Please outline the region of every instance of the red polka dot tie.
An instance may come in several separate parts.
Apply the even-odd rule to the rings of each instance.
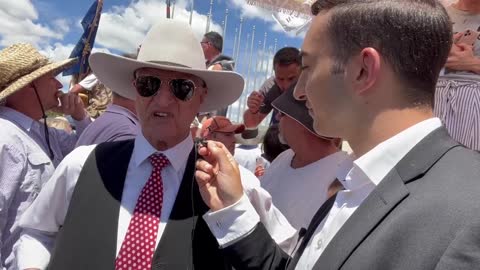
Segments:
[[[149,157],[153,167],[151,175],[143,189],[138,199],[124,240],[116,260],[115,267],[116,270],[150,270],[151,268],[153,255],[156,247],[156,241],[163,201],[163,184],[161,174],[162,169],[169,164],[168,159],[162,154],[155,154]]]

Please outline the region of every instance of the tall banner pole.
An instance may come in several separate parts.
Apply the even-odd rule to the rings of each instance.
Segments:
[[[208,33],[210,30],[210,26],[212,15],[213,4],[213,0],[211,0],[210,3],[210,7],[209,12],[207,18],[206,30],[205,33]]]
[[[224,43],[225,43],[227,39],[226,37],[227,31],[228,15],[229,13],[227,8],[225,11],[224,26],[223,33],[223,37]],[[223,46],[223,50],[222,53],[225,49],[225,46]]]
[[[171,6],[171,0],[166,0],[166,18],[171,18],[170,10]]]
[[[232,56],[237,63],[238,64],[239,59],[235,58],[236,51],[237,47],[238,29],[236,26],[235,30],[235,34],[234,39],[233,49]]]
[[[258,75],[260,70],[259,69],[259,64],[260,66],[263,61],[262,60],[260,46],[261,48],[262,43],[260,40],[258,43],[258,48],[256,56],[256,60],[255,69],[254,79],[253,90],[256,90],[257,88],[257,83]],[[260,60],[260,64],[259,62]]]
[[[237,41],[238,39],[237,51],[235,55],[234,56],[235,59],[239,59],[239,57],[241,46],[242,29],[243,23],[243,17],[240,18],[240,23],[238,37]],[[248,38],[247,39],[248,41]]]
[[[249,48],[249,44],[248,42],[250,39],[250,33],[247,33],[246,41],[247,40],[246,46],[243,57],[240,58],[244,60],[245,61],[242,61],[243,72],[242,74],[244,77],[248,70],[247,63],[247,57]],[[243,112],[242,110],[244,102],[246,102],[245,95],[247,91],[248,79],[247,77],[242,94],[240,98],[240,101],[238,109],[238,119],[243,118]],[[236,121],[239,122],[240,122],[240,120]],[[240,51],[240,46],[239,49]]]
[[[194,0],[191,0],[190,16],[189,21],[189,25],[192,25],[193,14],[194,8]]]
[[[264,35],[263,47],[261,56],[260,57],[261,61],[260,72],[264,73],[264,58],[266,54],[267,56],[266,50],[267,34],[267,32],[265,32]],[[268,66],[268,62],[267,65],[265,69],[266,70]]]
[[[242,112],[242,115],[245,110],[246,104],[246,100],[250,92],[251,92],[249,88],[250,86],[250,76],[251,66],[253,58],[253,54],[255,37],[255,26],[253,26],[252,34],[251,38],[250,51],[249,61],[247,69],[247,82],[246,87],[247,85],[246,91],[244,91],[245,94],[244,99],[245,99],[242,105],[242,107],[241,114]]]

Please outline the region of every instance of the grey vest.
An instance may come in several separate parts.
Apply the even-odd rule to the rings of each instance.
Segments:
[[[99,144],[88,158],[81,172],[70,203],[64,226],[60,229],[48,270],[77,270],[114,269],[116,256],[118,217],[126,173],[134,145],[134,140]],[[156,270],[211,269],[231,269],[229,264],[221,253],[216,240],[201,217],[208,209],[201,198],[196,181],[193,177],[196,154],[193,149],[190,154],[184,176],[181,184],[167,225],[153,257],[152,269]]]

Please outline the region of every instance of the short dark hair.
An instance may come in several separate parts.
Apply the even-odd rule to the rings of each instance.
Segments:
[[[273,59],[273,68],[277,65],[283,66],[287,66],[291,64],[296,64],[301,65],[301,60],[300,53],[299,49],[298,49],[294,47],[284,47],[276,52]]]
[[[344,66],[353,55],[360,52],[363,48],[372,47],[380,52],[409,90],[405,95],[413,105],[428,105],[432,106],[436,83],[441,69],[445,64],[452,45],[452,24],[442,4],[435,0],[318,0],[310,7],[314,16],[323,11],[329,11],[330,16],[326,32],[331,44],[336,63],[332,69],[332,73],[342,73]]]
[[[217,32],[212,31],[207,33],[204,36],[214,48],[221,52],[223,49],[223,37]]]

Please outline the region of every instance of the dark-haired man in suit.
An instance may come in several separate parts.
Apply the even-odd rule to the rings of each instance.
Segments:
[[[302,72],[295,90],[296,98],[305,101],[314,120],[315,131],[322,136],[339,137],[348,141],[357,157],[351,170],[342,182],[345,189],[322,205],[313,219],[294,256],[290,257],[278,248],[259,222],[254,226],[241,226],[245,220],[240,216],[248,216],[252,208],[242,193],[236,164],[220,144],[211,142],[199,152],[206,155],[206,161],[197,162],[197,178],[203,195],[212,210],[204,217],[217,238],[225,232],[235,237],[219,242],[237,269],[395,270],[454,269],[478,269],[480,261],[480,155],[455,142],[432,112],[434,91],[440,70],[445,63],[452,43],[452,27],[447,13],[438,1],[430,0],[317,0],[312,9],[316,16],[306,36],[302,49]],[[225,230],[218,230],[217,224],[226,224],[233,219],[232,226]]]

